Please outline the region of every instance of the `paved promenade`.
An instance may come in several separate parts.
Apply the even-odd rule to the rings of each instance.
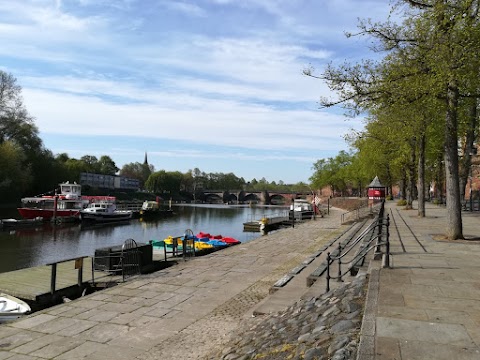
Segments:
[[[463,212],[464,241],[447,241],[442,237],[446,226],[446,209],[427,203],[426,218],[417,218],[417,210],[399,210],[392,201],[387,204],[388,213],[393,215],[394,222],[390,228],[391,242],[391,269],[372,270],[371,275],[362,330],[362,343],[359,350],[359,360],[398,360],[480,360],[480,213]]]
[[[135,359],[139,360],[170,359],[186,360],[205,359],[218,352],[233,333],[256,311],[267,313],[309,296],[320,295],[325,291],[325,279],[320,279],[310,288],[303,286],[304,280],[299,276],[275,293],[269,295],[270,287],[279,279],[349,227],[340,223],[341,210],[333,210],[330,216],[276,232],[243,244],[185,262],[152,274],[132,279],[125,283],[43,311],[11,324],[0,326],[0,360]],[[357,360],[423,360],[480,359],[480,213],[463,213],[465,241],[448,241],[442,238],[446,224],[446,208],[427,204],[427,218],[417,218],[417,210],[404,210],[392,202],[387,202],[386,214],[390,214],[391,268],[381,268],[381,261],[371,261],[368,288]]]
[[[148,360],[153,359],[202,359],[223,343],[244,318],[251,316],[251,311],[260,301],[268,296],[271,286],[287,272],[299,264],[347,227],[340,224],[341,210],[332,210],[329,216],[281,230],[258,239],[184,262],[152,274],[132,279],[125,283],[34,314],[29,317],[7,325],[0,325],[0,360],[31,360],[50,359],[61,360],[84,359]]]

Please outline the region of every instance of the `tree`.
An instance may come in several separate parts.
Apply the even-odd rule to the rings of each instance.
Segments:
[[[153,165],[143,164],[139,162],[129,163],[124,165],[120,171],[120,175],[122,176],[139,180],[140,188],[144,188],[146,182],[150,174],[154,172],[154,168]],[[147,170],[148,167],[148,172]]]
[[[80,158],[80,161],[83,161],[86,166],[86,172],[93,173],[100,173],[100,168],[98,160],[96,156],[90,155],[85,155]]]
[[[360,34],[369,35],[380,41],[376,50],[387,51],[388,55],[379,64],[368,60],[353,66],[346,64],[336,68],[329,65],[321,78],[326,80],[330,88],[339,95],[339,99],[334,101],[322,98],[322,106],[332,106],[341,104],[354,114],[384,106],[403,104],[405,106],[429,97],[435,99],[440,99],[443,103],[437,105],[438,111],[443,111],[444,123],[443,137],[445,146],[444,159],[447,196],[447,236],[450,240],[463,238],[459,187],[458,154],[457,150],[460,101],[462,96],[477,97],[479,60],[477,55],[480,50],[480,30],[478,9],[480,5],[478,0],[459,0],[454,2],[445,0],[402,0],[397,3],[410,5],[415,11],[410,12],[406,9],[404,13],[405,19],[402,24],[360,22]],[[421,133],[419,138],[414,139],[421,147],[425,139]],[[310,68],[303,73],[313,76]]]
[[[322,159],[317,161],[313,166],[314,174],[309,178],[313,186],[320,189],[329,186],[333,194],[339,191],[344,195],[350,180],[348,169],[352,162],[352,155],[344,151],[340,151],[338,155],[334,158]]]
[[[98,161],[98,169],[100,174],[111,175],[115,175],[119,169],[116,165],[115,162],[108,156],[104,155],[103,154]]]
[[[14,201],[18,199],[25,190],[29,187],[31,179],[30,168],[25,168],[21,165],[24,161],[24,154],[17,144],[8,140],[0,143],[0,195],[4,201]]]
[[[166,172],[165,170],[161,170],[151,174],[145,184],[145,188],[149,191],[156,193],[166,193],[168,194],[179,193],[184,176],[182,173],[177,171],[173,172]]]
[[[9,154],[24,170],[24,175],[17,178],[16,182],[21,183],[20,188],[24,194],[29,191],[36,191],[49,185],[42,181],[53,178],[51,168],[53,160],[50,152],[44,149],[43,144],[38,134],[38,130],[34,123],[34,119],[29,115],[23,103],[21,95],[21,87],[17,84],[17,80],[10,74],[0,70],[0,145],[4,145],[3,150],[3,154]],[[9,163],[11,159],[2,159],[2,163]],[[24,176],[27,176],[29,180],[25,181]]]

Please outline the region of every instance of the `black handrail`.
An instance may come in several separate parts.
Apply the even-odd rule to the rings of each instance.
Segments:
[[[385,262],[384,267],[390,267],[390,263],[389,259],[390,255],[389,232],[389,214],[384,222],[384,203],[383,201],[377,219],[371,223],[354,241],[343,248],[343,250],[340,242],[334,256],[329,251],[327,254],[327,285],[326,292],[330,291],[330,279],[336,279],[340,282],[343,281],[342,277],[351,272],[356,267],[358,262],[362,259],[362,264],[365,257],[372,249],[376,249],[376,253],[381,253],[381,247],[385,244]],[[350,266],[343,274],[341,268],[342,262],[342,258],[348,254],[357,245],[366,238],[370,233],[370,239],[365,244],[352,259]],[[336,259],[338,262],[338,276],[331,276],[330,271],[330,266]],[[385,240],[383,240],[383,228],[386,228],[385,235]]]

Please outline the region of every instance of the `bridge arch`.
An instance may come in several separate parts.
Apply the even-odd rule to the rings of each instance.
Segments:
[[[247,203],[256,203],[260,202],[260,198],[254,193],[246,193],[243,198],[243,201]]]
[[[288,201],[288,199],[282,194],[273,194],[271,195],[270,196],[270,204],[275,205],[283,205],[287,203]]]
[[[216,193],[207,193],[203,195],[205,196],[204,197],[203,201],[207,203],[216,203],[216,204],[220,203],[224,203],[223,198],[223,197]]]
[[[232,204],[232,203],[235,204],[238,202],[238,196],[232,193],[225,193],[223,198],[225,203]]]

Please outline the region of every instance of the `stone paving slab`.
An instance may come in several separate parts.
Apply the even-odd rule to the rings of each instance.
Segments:
[[[449,359],[480,360],[480,279],[478,275],[480,271],[480,241],[446,241],[440,236],[445,226],[446,208],[427,204],[427,218],[419,218],[414,210],[405,210],[390,202],[386,209],[396,220],[397,229],[390,228],[390,237],[392,253],[391,269],[381,269],[378,279],[371,277],[369,287],[378,288],[378,303],[369,314],[375,318],[374,335],[374,343],[371,342],[371,331],[365,330],[366,345],[360,346],[357,360],[373,359],[378,360],[445,360]],[[464,217],[464,234],[480,234],[480,213]],[[401,246],[397,228],[405,249]],[[365,308],[369,308],[368,296]],[[422,244],[423,248],[418,244],[417,239]],[[403,222],[400,218],[404,219],[408,226]]]

